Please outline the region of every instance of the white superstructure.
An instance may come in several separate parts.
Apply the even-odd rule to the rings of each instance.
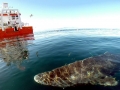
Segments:
[[[22,30],[22,26],[24,26],[24,24],[25,23],[21,22],[20,14],[21,15],[18,9],[13,9],[8,7],[8,3],[3,3],[2,9],[0,11],[0,29],[1,27],[3,32],[6,28],[11,27],[16,28],[16,29],[20,27]]]

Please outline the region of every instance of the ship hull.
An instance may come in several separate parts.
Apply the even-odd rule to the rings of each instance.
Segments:
[[[7,28],[3,31],[2,30],[0,27],[0,38],[7,38],[13,36],[23,35],[28,34],[33,34],[33,27],[31,26],[25,26],[23,27],[21,28],[23,29],[18,28],[16,32],[15,29],[11,27]]]

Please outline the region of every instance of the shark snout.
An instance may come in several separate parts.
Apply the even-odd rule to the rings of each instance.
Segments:
[[[39,76],[37,75],[34,76],[34,81],[38,83],[39,83]]]

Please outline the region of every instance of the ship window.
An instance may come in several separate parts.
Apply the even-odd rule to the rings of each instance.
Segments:
[[[8,13],[10,13],[9,9],[7,12]]]
[[[15,16],[12,16],[12,20],[16,19],[15,18]]]
[[[16,15],[16,19],[18,19],[18,15]]]
[[[15,11],[13,10],[11,10],[11,13],[15,13]]]

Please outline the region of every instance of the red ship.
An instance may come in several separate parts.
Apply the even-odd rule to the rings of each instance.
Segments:
[[[27,25],[21,21],[21,16],[20,18],[21,14],[18,9],[8,8],[8,3],[3,3],[3,6],[0,12],[0,38],[7,38],[13,36],[19,36],[24,35],[33,34],[33,27],[28,25]]]

